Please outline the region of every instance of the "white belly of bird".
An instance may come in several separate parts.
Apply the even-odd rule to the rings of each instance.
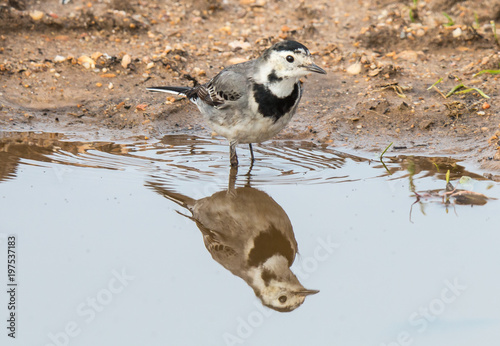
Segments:
[[[238,143],[259,143],[271,139],[281,131],[290,121],[293,115],[295,109],[292,108],[292,111],[282,116],[276,121],[269,117],[244,117],[233,124],[226,124],[223,126],[215,122],[206,119],[213,131],[226,138],[230,141],[234,141]]]

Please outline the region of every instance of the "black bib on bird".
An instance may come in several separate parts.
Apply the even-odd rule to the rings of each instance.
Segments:
[[[278,97],[273,94],[267,87],[261,84],[255,84],[253,87],[255,100],[259,107],[258,109],[260,113],[262,113],[264,117],[271,117],[273,120],[275,122],[290,111],[295,104],[297,103],[300,96],[299,89],[299,85],[298,83],[294,85],[294,88],[291,94],[283,98]]]

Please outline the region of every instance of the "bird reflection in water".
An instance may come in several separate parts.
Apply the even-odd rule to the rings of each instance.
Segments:
[[[148,182],[147,186],[168,199],[189,210],[191,216],[184,215],[194,221],[202,233],[205,246],[214,259],[233,274],[243,279],[253,290],[265,306],[281,312],[289,312],[300,306],[308,295],[320,292],[304,288],[290,268],[297,254],[297,244],[291,223],[285,211],[267,194],[250,186],[249,180],[246,186],[235,188],[237,169],[232,167],[229,180],[229,187],[210,196],[197,200],[169,190],[154,182]]]

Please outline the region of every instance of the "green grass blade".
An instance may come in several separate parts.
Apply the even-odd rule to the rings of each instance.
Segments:
[[[427,90],[430,90],[444,79],[442,78],[440,78],[440,79],[430,86]]]
[[[447,98],[452,95],[458,90],[462,88],[466,88],[465,87],[463,83],[460,83],[460,84],[454,87],[447,93],[445,97]]]
[[[448,23],[445,23],[442,25],[447,26],[453,26],[455,24],[454,21],[447,13],[443,12],[441,13],[448,19]]]
[[[490,74],[494,75],[496,74],[500,74],[500,70],[483,70],[473,75],[473,77],[474,77],[484,74]]]
[[[479,93],[483,98],[489,99],[491,98],[487,95],[481,90],[477,88],[471,88],[473,89]]]
[[[463,94],[476,91],[477,92],[484,98],[488,99],[491,98],[487,95],[481,90],[477,88],[467,88],[467,89],[454,92],[457,94]]]
[[[381,152],[380,159],[384,158],[383,157],[383,156],[393,144],[393,142],[391,142],[385,149],[382,153]]]

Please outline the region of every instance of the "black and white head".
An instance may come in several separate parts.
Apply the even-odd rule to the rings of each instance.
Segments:
[[[252,273],[253,275],[252,286],[256,294],[261,300],[264,305],[279,312],[289,312],[294,310],[301,305],[305,300],[306,296],[318,293],[320,291],[307,289],[302,285],[288,266],[289,264],[284,256],[275,255],[270,258],[262,265]]]
[[[290,276],[287,278],[279,278],[271,280],[259,293],[258,295],[264,305],[274,310],[282,312],[290,312],[302,305],[305,300],[306,296],[318,293],[318,290],[312,290],[304,288],[297,279],[294,274],[290,272]]]
[[[315,64],[313,62],[311,54],[307,47],[296,41],[287,40],[275,44],[269,48],[262,54],[261,61],[261,79],[264,79],[264,74],[270,83],[286,79],[292,79],[296,80],[312,72],[326,74],[324,70]]]

